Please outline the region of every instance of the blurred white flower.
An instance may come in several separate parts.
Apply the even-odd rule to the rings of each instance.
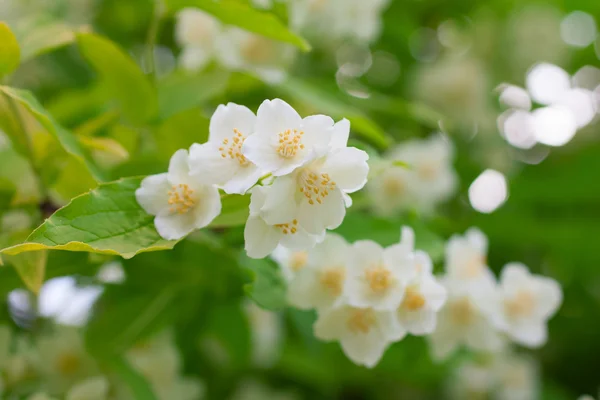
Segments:
[[[335,229],[342,223],[349,203],[346,195],[361,189],[366,183],[369,169],[367,153],[354,147],[345,147],[345,141],[339,140],[348,136],[336,133],[341,130],[349,133],[349,122],[344,120],[337,123],[330,133],[321,128],[320,145],[323,145],[323,140],[327,140],[324,153],[319,146],[306,156],[308,163],[301,160],[278,171],[290,171],[299,166],[290,175],[277,177],[267,194],[264,205],[261,210],[266,221],[271,224],[285,223],[296,217],[299,225],[311,234],[320,235],[327,229]],[[323,126],[329,117],[315,116]],[[257,133],[248,139],[245,145],[259,133],[259,127]],[[286,137],[280,140],[285,142],[280,147],[285,145]],[[335,132],[334,140],[330,137]]]
[[[371,308],[359,308],[346,305],[320,311],[317,320],[314,325],[314,333],[317,338],[327,341],[339,341],[346,356],[356,364],[372,368],[378,363],[391,341],[398,339],[400,329],[395,318],[394,312],[388,311],[377,311]]]
[[[80,331],[75,328],[63,326],[56,326],[50,334],[42,336],[38,339],[36,345],[38,353],[38,357],[36,360],[37,368],[47,384],[47,392],[51,394],[57,394],[64,393],[75,384],[90,376],[93,376],[99,371],[93,359],[86,353]]]
[[[171,331],[163,331],[155,336],[139,343],[126,353],[126,357],[130,364],[146,378],[159,400],[196,400],[203,397],[204,385],[198,380],[181,376],[179,372],[182,361],[178,350],[174,343]],[[126,388],[121,388],[121,399],[130,399],[131,395]]]
[[[280,245],[275,249],[271,255],[271,257],[279,266],[285,279],[289,282],[294,279],[295,275],[307,265],[309,254],[308,250],[292,250]]]
[[[262,368],[272,367],[277,361],[281,353],[283,337],[281,316],[274,312],[264,310],[252,302],[247,302],[245,306],[246,314],[248,318],[251,333],[252,345],[252,360],[255,365]]]
[[[511,339],[522,345],[530,347],[541,347],[547,340],[547,330],[546,323],[556,312],[562,301],[562,292],[558,283],[550,278],[530,274],[526,266],[519,263],[510,263],[505,266],[500,277],[500,284],[497,291],[498,300],[483,304],[487,307],[493,322],[497,327],[507,333]]]
[[[291,25],[296,29],[301,31],[318,45],[328,45],[343,39],[348,39],[365,43],[370,43],[377,39],[382,27],[381,16],[390,0],[372,0],[368,1],[358,0],[290,0],[290,6],[289,10]]]
[[[323,115],[310,116],[303,119],[289,104],[279,99],[265,100],[258,109],[255,130],[254,134],[246,138],[242,147],[242,152],[245,157],[262,169],[276,176],[280,176],[288,174],[317,156],[322,156],[327,152],[333,131],[334,122],[331,118]]]
[[[293,60],[297,52],[294,46],[284,43],[256,34],[234,27],[228,27],[223,29],[222,33],[217,37],[217,50],[216,57],[224,66],[232,70],[248,71],[255,74],[264,81],[268,83],[278,83],[284,80],[287,74],[286,70]]]
[[[33,220],[31,216],[27,212],[23,210],[8,210],[2,214],[0,221],[0,231],[5,232],[13,232],[24,231],[30,228],[32,224]]]
[[[177,42],[183,49],[180,58],[180,62],[185,69],[192,70],[198,70],[205,66],[213,57],[216,50],[216,41],[221,29],[220,23],[213,17],[196,8],[186,8],[177,13],[177,20],[175,30],[175,37]]]
[[[489,393],[493,391],[496,380],[494,372],[489,363],[477,363],[472,361],[468,361],[462,363],[454,369],[452,376],[448,381],[448,390],[451,399],[458,400],[466,400],[487,399]]]
[[[528,92],[524,89],[518,86],[508,84],[504,84],[499,87],[500,92],[499,101],[503,104],[509,107],[523,110],[528,111],[531,109],[532,104],[531,99]]]
[[[537,399],[540,394],[540,386],[538,370],[535,360],[528,357],[512,353],[501,354],[494,358],[493,367],[497,382],[496,394],[495,398],[499,400],[526,400]]]
[[[352,255],[349,261],[348,296],[348,303],[356,307],[367,308],[371,307],[377,310],[396,310],[402,302],[408,282],[416,276],[416,272],[414,254],[410,248],[402,244],[393,245],[384,249],[377,243],[368,240],[356,241],[352,246]]]
[[[187,150],[178,150],[171,158],[168,173],[149,176],[142,181],[141,187],[136,190],[136,197],[137,201],[147,213],[156,216],[154,222],[157,230],[161,237],[168,240],[178,240],[195,230],[206,226],[221,213],[221,202],[218,190],[215,186],[206,184],[197,177],[193,178],[189,175],[188,154]]]
[[[383,215],[388,215],[411,206],[425,212],[430,212],[436,205],[449,199],[456,191],[458,178],[456,172],[452,169],[453,149],[451,143],[439,134],[423,140],[414,139],[397,145],[386,153],[385,158],[389,163],[382,173],[372,178],[367,186],[367,191],[376,211]],[[408,168],[400,167],[393,165],[394,160],[408,164]]]
[[[104,400],[108,399],[109,385],[107,379],[101,376],[88,378],[78,383],[69,390],[65,396],[65,400]]]
[[[488,241],[486,236],[478,228],[470,228],[463,236],[456,234],[449,239],[446,246],[445,255],[445,270],[447,278],[458,282],[465,287],[465,291],[486,292],[495,288],[495,277],[487,265],[487,257]]]
[[[248,256],[252,258],[264,258],[270,254],[280,245],[289,249],[296,250],[305,250],[313,247],[320,237],[310,234],[298,223],[298,218],[293,216],[288,220],[282,223],[270,224],[265,218],[263,210],[265,206],[269,192],[273,190],[273,186],[256,186],[251,192],[250,213],[244,229],[245,247]]]
[[[348,269],[349,261],[352,256],[350,245],[340,236],[333,234],[327,234],[323,242],[316,245],[308,254],[305,265],[302,269],[298,271],[288,285],[288,300],[290,304],[301,309],[308,309],[315,308],[320,309],[340,305],[346,300]]]
[[[209,139],[207,143],[201,144],[193,144],[190,149],[189,162],[191,176],[201,181],[218,185],[228,194],[243,194],[256,183],[262,175],[262,171],[242,154],[242,146],[247,137],[254,133],[256,117],[252,111],[245,107],[232,103],[225,105],[219,105],[210,120]]]
[[[504,345],[504,341],[499,333],[491,323],[482,303],[492,302],[494,298],[487,298],[491,294],[478,291],[468,290],[461,281],[446,278],[441,281],[447,289],[448,297],[444,306],[438,314],[438,319],[436,329],[429,337],[433,357],[439,360],[447,358],[462,345],[474,350],[485,352],[493,352],[500,351]]]

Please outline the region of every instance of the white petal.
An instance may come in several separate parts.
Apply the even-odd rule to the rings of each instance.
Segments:
[[[439,361],[446,359],[455,352],[460,343],[458,337],[453,332],[446,328],[440,329],[440,321],[438,321],[438,325],[433,333],[429,336],[430,342],[430,347],[433,358]]]
[[[190,71],[197,71],[203,68],[211,59],[213,54],[212,49],[208,48],[191,46],[186,46],[182,51],[179,57],[179,62],[184,69]]]
[[[504,342],[498,333],[486,318],[480,316],[477,321],[471,325],[465,336],[466,344],[472,349],[481,351],[494,352],[501,350],[504,344]]]
[[[544,320],[551,317],[555,313],[562,303],[562,291],[560,285],[552,279],[544,277],[537,277],[536,288],[538,304],[537,314]]]
[[[297,217],[297,208],[294,196],[297,189],[295,178],[292,176],[284,176],[276,178],[267,193],[264,204],[261,210],[263,217],[267,223],[272,224],[288,223]],[[308,232],[318,234],[319,232]]]
[[[275,84],[282,83],[286,78],[288,74],[286,70],[282,68],[272,67],[268,68],[262,67],[253,68],[260,79],[269,84]]]
[[[256,134],[263,136],[264,135],[270,137],[276,136],[280,133],[290,129],[290,130],[297,129],[301,126],[302,120],[299,114],[287,103],[279,99],[272,100],[265,100],[260,106],[257,113]]]
[[[395,274],[406,283],[417,275],[417,270],[414,258],[414,254],[403,245],[394,245],[386,248],[383,253],[384,264],[396,273]]]
[[[168,207],[168,193],[171,189],[171,185],[167,178],[167,173],[149,176],[142,180],[140,188],[137,189],[135,193],[137,201],[140,205],[148,214],[155,215],[159,214],[160,211]]]
[[[315,235],[308,234],[305,230],[298,226],[295,234],[285,234],[282,236],[280,241],[281,245],[294,250],[304,250],[311,249],[315,245],[317,238]]]
[[[414,260],[417,271],[420,274],[431,274],[433,270],[433,264],[429,254],[420,250],[414,251]]]
[[[317,245],[310,253],[309,258],[309,262],[314,265],[346,265],[350,250],[350,246],[343,237],[332,233],[328,233],[322,242]]]
[[[395,311],[381,311],[376,313],[377,323],[378,328],[386,338],[386,340],[393,341],[398,341],[402,339],[406,336],[407,332],[405,328],[399,322]]]
[[[437,314],[432,310],[428,309],[424,309],[416,311],[409,311],[400,309],[399,314],[400,324],[404,326],[412,335],[424,335],[432,333],[435,329],[437,320]]]
[[[538,348],[546,343],[548,334],[546,325],[543,321],[528,320],[516,325],[510,327],[508,332],[513,340],[522,345],[532,348]]]
[[[244,106],[238,105],[234,103],[229,103],[226,105],[219,105],[211,118],[209,127],[210,137],[209,141],[215,141],[220,144],[224,139],[229,139],[235,134],[234,130],[241,132],[245,138],[254,133],[256,118],[255,114],[251,110]]]
[[[406,247],[409,251],[413,251],[415,247],[415,235],[414,231],[411,227],[407,226],[402,226],[401,229],[400,244]]]
[[[314,334],[316,338],[326,341],[331,341],[340,339],[343,336],[347,329],[347,319],[350,308],[346,306],[338,307],[319,311],[317,319],[313,326]]]
[[[504,266],[500,275],[500,279],[503,286],[507,286],[508,287],[520,285],[526,283],[531,277],[528,269],[524,264],[513,262],[515,263],[509,263]]]
[[[303,119],[302,124],[302,129],[304,132],[302,139],[302,143],[307,147],[315,151],[320,156],[325,154],[329,149],[333,131],[334,121],[330,117],[323,115],[313,115]]]
[[[255,216],[261,214],[261,210],[265,203],[268,191],[270,190],[270,187],[257,186],[252,189],[251,194],[251,199],[249,207],[250,215]]]
[[[159,234],[163,239],[170,240],[178,240],[184,237],[196,229],[194,218],[191,218],[187,213],[183,214],[173,213],[175,214],[167,213],[161,213],[154,219],[155,226]]]
[[[331,146],[333,149],[342,148],[346,147],[349,138],[350,130],[350,122],[346,119],[342,119],[335,124],[331,142]]]
[[[446,288],[435,280],[434,276],[430,276],[423,278],[420,287],[421,292],[426,299],[427,307],[437,312],[442,308],[446,301],[448,296]]]
[[[471,245],[478,250],[483,254],[487,254],[488,242],[487,238],[484,233],[477,228],[472,227],[466,231],[465,235]]]
[[[185,183],[189,181],[188,151],[184,149],[180,149],[174,153],[170,160],[168,171],[168,179],[172,184],[176,184]]]
[[[293,280],[288,287],[288,300],[290,304],[301,309],[309,309],[313,308],[320,309],[329,308],[335,305],[340,297],[333,294],[319,282],[320,276],[320,271],[312,268],[304,268],[298,272]]]
[[[346,193],[342,193],[344,201],[346,208],[350,208],[352,206],[353,202],[352,198]]]
[[[190,149],[189,158],[190,174],[193,179],[199,182],[211,184],[223,185],[235,176],[236,172],[240,169],[237,159],[223,158],[217,144],[209,142],[204,144],[193,144]]]
[[[286,160],[279,156],[273,143],[271,138],[267,136],[254,134],[248,137],[244,142],[242,149],[242,154],[249,160],[263,170],[267,172],[275,174],[284,166]]]
[[[244,231],[245,249],[249,257],[259,259],[267,256],[277,247],[281,234],[279,230],[267,224],[259,217],[252,216],[248,218]]]
[[[199,203],[193,210],[193,217],[195,229],[200,229],[210,224],[221,212],[222,207],[220,195],[218,190],[215,186],[196,186],[195,189],[200,193],[202,193],[199,199]]]
[[[366,184],[369,167],[367,163],[368,157],[367,153],[353,147],[348,147],[332,151],[333,152],[329,153],[322,168],[322,172],[328,173],[335,184],[349,194],[360,189]]]
[[[89,378],[77,384],[68,391],[65,400],[103,400],[107,398],[109,389],[109,382],[103,377],[95,377],[93,378]]]
[[[369,240],[354,241],[351,252],[350,263],[355,274],[363,274],[365,269],[373,265],[377,265],[382,262],[384,250],[380,245],[373,241]]]
[[[326,229],[335,229],[341,225],[346,213],[346,209],[341,190],[336,189],[332,191],[323,199],[322,204],[317,203],[311,204],[303,197],[298,210],[298,220],[301,226],[308,232],[317,235],[322,233]]]
[[[263,175],[263,171],[262,171],[253,165],[248,165],[248,166],[238,169],[237,173],[229,180],[224,184],[222,186],[223,190],[229,194],[245,194],[250,188],[254,186]]]
[[[348,358],[358,365],[363,365],[368,368],[372,368],[379,362],[383,355],[389,344],[381,334],[375,330],[371,330],[368,334],[360,334],[348,335],[343,338],[340,343],[344,352]]]

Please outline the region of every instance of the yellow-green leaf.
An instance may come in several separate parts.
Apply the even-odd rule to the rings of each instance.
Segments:
[[[246,30],[252,32],[280,41],[292,44],[305,51],[309,51],[311,47],[307,41],[298,35],[289,30],[287,26],[273,14],[267,11],[254,9],[249,3],[236,0],[222,0],[217,2],[212,0],[166,0],[167,5],[170,9],[175,11],[187,7],[196,7],[214,16],[225,24],[236,26]]]
[[[8,260],[16,270],[27,288],[37,295],[44,281],[48,253],[45,251],[34,251],[36,252],[24,253],[12,256]]]
[[[154,88],[141,70],[129,56],[113,42],[96,34],[88,33],[78,33],[77,42],[81,52],[84,57],[100,75],[104,84],[112,97],[118,101],[123,112],[128,118],[137,123],[145,122],[155,116],[157,109],[157,96]]]
[[[0,21],[0,77],[11,73],[18,67],[20,60],[20,49],[16,38],[6,23]]]

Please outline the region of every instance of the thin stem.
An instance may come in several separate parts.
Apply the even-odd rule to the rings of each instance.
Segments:
[[[156,0],[154,3],[153,15],[151,20],[146,39],[145,58],[145,62],[148,72],[151,76],[156,77],[155,51],[155,47],[163,14],[163,10],[164,8],[161,0]]]

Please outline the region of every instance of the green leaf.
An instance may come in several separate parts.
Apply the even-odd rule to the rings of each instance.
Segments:
[[[218,2],[210,0],[166,0],[166,3],[170,10],[176,11],[186,7],[196,7],[214,16],[225,24],[234,26],[280,41],[292,44],[304,51],[308,51],[311,49],[310,45],[307,41],[290,30],[273,14],[269,12],[255,9],[250,4],[234,0],[222,0]]]
[[[18,67],[20,60],[20,49],[16,38],[6,23],[0,21],[0,77],[10,74]]]
[[[177,285],[163,285],[159,291],[151,291],[133,288],[132,286],[111,286],[107,287],[95,306],[92,317],[87,326],[85,334],[86,348],[97,357],[108,357],[114,354],[121,354],[141,339],[148,337],[159,331],[173,321],[177,314]]]
[[[115,373],[116,376],[128,386],[135,399],[146,400],[157,400],[157,398],[148,382],[143,375],[138,372],[121,356],[114,356],[104,360],[103,360],[110,370]]]
[[[19,41],[21,45],[21,56],[22,62],[29,60],[35,57],[53,50],[67,45],[75,41],[75,34],[71,28],[64,24],[54,21],[42,21],[32,20],[27,22],[26,26],[20,27],[23,33],[22,35],[18,35]]]
[[[57,123],[30,92],[5,86],[0,86],[0,92],[7,96],[9,101],[14,101],[31,113],[34,118],[58,141],[67,152],[84,164],[97,181],[104,181],[105,175],[92,159],[90,155],[80,144],[76,137],[70,132]]]
[[[230,74],[222,70],[219,70],[199,75],[192,75],[181,73],[172,74],[158,83],[158,91],[159,117],[162,121],[176,114],[196,107],[200,105],[204,102],[224,92],[227,86]]]
[[[244,225],[245,224],[249,214],[250,196],[249,194],[245,195],[225,195],[222,199],[222,213],[212,222],[210,226],[216,228],[220,228]]]
[[[332,95],[320,86],[296,79],[289,79],[277,87],[286,94],[286,95],[306,105],[310,106],[311,110],[328,114],[337,119],[346,118],[351,122],[351,129],[358,134],[365,140],[382,149],[387,148],[390,143],[390,139],[378,124],[352,105],[348,104]]]
[[[7,259],[13,266],[17,272],[27,288],[37,295],[44,281],[46,267],[48,255],[48,251],[35,251],[37,252],[24,253],[13,256]]]
[[[35,250],[48,249],[91,252],[95,253],[119,255],[125,258],[130,258],[142,252],[172,249],[176,242],[163,240],[154,227],[154,217],[146,213],[138,204],[135,197],[135,191],[140,185],[142,177],[123,179],[102,185],[91,191],[75,198],[66,206],[57,211],[30,235],[25,243],[2,250],[0,254],[13,255]]]
[[[280,310],[286,307],[286,285],[278,268],[272,263],[265,259],[252,259],[243,254],[240,257],[240,265],[248,270],[252,278],[252,282],[244,286],[244,290],[248,296],[264,309],[273,310]]]
[[[208,140],[209,132],[209,119],[203,116],[198,109],[190,109],[172,116],[163,122],[158,128],[153,131],[153,135],[156,142],[156,150],[160,159],[167,165],[174,152],[183,148],[188,148],[194,143],[203,143]]]
[[[213,340],[220,344],[226,351],[229,357],[228,361],[235,366],[243,366],[247,364],[250,358],[250,350],[252,349],[251,336],[248,318],[238,302],[233,304],[219,305],[211,309],[209,315],[206,316],[206,324],[204,336]]]
[[[115,44],[107,39],[91,33],[79,33],[76,38],[80,50],[85,59],[89,62],[102,78],[110,95],[118,101],[125,115],[136,123],[148,122],[157,112],[157,96],[155,90],[141,70],[127,54]]]

